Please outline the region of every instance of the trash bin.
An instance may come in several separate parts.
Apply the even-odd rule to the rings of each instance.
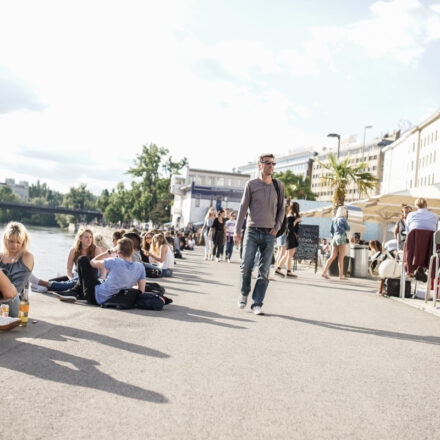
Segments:
[[[336,258],[331,264],[329,268],[329,275],[332,276],[339,276],[338,258]],[[344,262],[343,266],[344,276],[347,276],[348,269],[351,258],[348,256],[344,256]]]
[[[351,271],[351,276],[359,278],[368,278],[369,256],[369,247],[365,245],[352,245],[350,251],[350,255],[352,260]]]

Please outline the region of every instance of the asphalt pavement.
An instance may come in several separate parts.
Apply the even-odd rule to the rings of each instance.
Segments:
[[[63,303],[51,295],[35,294],[31,297],[29,326],[0,333],[0,357],[1,409],[0,438],[41,439],[391,439],[440,439],[437,417],[440,412],[440,318],[375,294],[376,284],[368,280],[328,281],[314,274],[312,269],[299,267],[297,280],[278,279],[270,283],[264,306],[265,316],[256,316],[248,309],[238,310],[239,263],[236,254],[231,264],[203,261],[201,250],[185,253],[185,260],[178,260],[173,279],[160,280],[174,302],[160,312],[136,310],[120,311],[79,304]]]

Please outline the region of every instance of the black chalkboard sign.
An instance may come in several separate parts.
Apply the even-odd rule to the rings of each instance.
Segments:
[[[298,242],[299,244],[296,250],[294,257],[295,260],[316,260],[318,251],[319,243],[319,225],[309,225],[300,223],[298,233]]]

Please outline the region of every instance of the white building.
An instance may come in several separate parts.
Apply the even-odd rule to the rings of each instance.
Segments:
[[[400,138],[384,149],[384,168],[381,192],[383,194],[424,186],[440,183],[440,175],[439,171],[440,157],[440,109],[430,117],[420,124],[414,127],[405,133]]]
[[[312,164],[315,153],[313,148],[309,148],[298,151],[281,156],[275,156],[276,167],[275,168],[275,172],[283,172],[287,170],[292,171],[292,173],[306,177],[311,175]],[[233,169],[237,172],[249,174],[253,178],[258,177],[258,173],[257,160],[256,160],[245,165],[239,166]]]
[[[4,183],[0,183],[0,185],[4,185],[10,187],[13,193],[18,196],[22,199],[22,201],[26,203],[28,201],[28,197],[29,185],[27,181],[20,181],[19,183],[15,183],[15,180],[10,178],[6,178]]]
[[[242,196],[245,184],[251,177],[247,174],[213,171],[196,169],[185,167],[181,175],[176,175],[172,176],[170,193],[174,194],[174,203],[172,209],[172,224],[177,227],[183,227],[190,223],[196,224],[203,222],[206,213],[210,207],[238,210]]]

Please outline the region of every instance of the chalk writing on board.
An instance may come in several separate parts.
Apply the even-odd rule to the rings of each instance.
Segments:
[[[298,232],[298,247],[295,253],[294,259],[299,260],[315,260],[317,257],[318,248],[319,244],[319,225],[310,225],[300,224]]]

